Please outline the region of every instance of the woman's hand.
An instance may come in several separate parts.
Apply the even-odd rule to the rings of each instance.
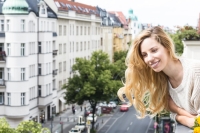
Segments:
[[[188,116],[177,115],[176,118],[177,121],[183,125],[188,126],[186,127],[192,128],[194,126],[195,118],[187,117]]]

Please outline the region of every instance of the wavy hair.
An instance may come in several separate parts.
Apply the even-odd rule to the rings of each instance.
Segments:
[[[147,38],[153,38],[167,49],[169,54],[169,57],[173,59],[174,60],[178,60],[178,59],[175,53],[175,50],[173,42],[171,39],[160,27],[156,26],[157,27],[150,28],[142,31],[134,40],[131,48],[130,48],[126,58],[126,62],[127,68],[125,72],[125,80],[124,87],[123,87],[118,91],[118,95],[121,100],[122,98],[119,94],[123,91],[130,102],[130,103],[134,105],[139,114],[142,118],[146,116],[147,114],[153,116],[165,109],[168,109],[168,100],[169,96],[168,87],[168,78],[166,74],[161,71],[162,72],[156,72],[154,71],[145,63],[141,54],[140,47],[143,41]]]

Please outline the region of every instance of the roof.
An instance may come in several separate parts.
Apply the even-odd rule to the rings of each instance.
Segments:
[[[126,29],[128,29],[128,24],[126,18],[122,12],[120,11],[110,11],[108,12],[116,15],[117,18],[118,16],[118,18],[121,23],[122,25],[123,23],[123,28]]]
[[[32,12],[34,12],[38,17],[38,6],[39,0],[26,0],[26,1],[28,5],[28,9],[29,13]],[[50,7],[46,4],[47,6],[47,13],[49,18],[57,18],[57,16]],[[5,2],[4,1],[2,2],[1,0],[0,5],[0,14],[4,14],[2,12],[2,7]]]
[[[111,18],[113,22],[113,26],[116,27],[121,27],[121,23],[122,24],[119,19],[115,14],[109,12],[108,15],[109,13],[110,20]]]
[[[55,3],[58,9],[58,10],[63,11],[67,11],[72,10],[76,12],[76,13],[89,15],[93,14],[94,15],[99,16],[99,13],[97,12],[97,8],[94,6],[87,5],[82,3],[70,1],[62,0],[54,0]]]

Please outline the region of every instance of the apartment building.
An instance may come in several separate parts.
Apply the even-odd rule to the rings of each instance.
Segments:
[[[58,0],[44,0],[53,10],[57,15],[57,33],[58,33],[56,46],[56,50],[58,50],[58,54],[53,62],[53,66],[57,66],[54,68],[58,69],[57,74],[53,80],[53,87],[56,91],[52,94],[55,99],[53,99],[53,103],[56,107],[56,112],[60,112],[67,108],[71,105],[65,105],[66,101],[62,98],[65,96],[65,90],[61,89],[63,85],[68,82],[68,78],[73,76],[72,67],[75,63],[76,58],[82,57],[80,58],[90,59],[92,52],[98,50],[102,50],[102,46],[100,42],[101,36],[101,19],[96,9],[96,7],[80,3],[74,1]]]
[[[56,27],[57,17],[56,15],[45,2],[36,0],[2,0],[0,3],[0,26],[0,87],[0,117],[6,117],[9,123],[12,127],[16,127],[21,121],[26,120],[33,120],[37,122],[43,122],[51,117],[52,113],[52,103],[53,97],[52,80],[53,76],[52,75],[53,47],[56,43]]]

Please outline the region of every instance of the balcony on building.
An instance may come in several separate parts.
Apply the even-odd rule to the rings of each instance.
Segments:
[[[23,106],[5,106],[5,113],[8,118],[22,118],[28,115],[29,115],[29,106],[27,105]],[[18,111],[15,111],[16,110]]]
[[[3,62],[1,61],[5,62],[6,60],[6,55],[5,51],[0,51],[0,62]]]
[[[56,56],[58,51],[59,50],[53,50],[53,56]]]
[[[57,74],[58,69],[54,69],[53,72],[53,76],[56,76]]]
[[[0,87],[6,86],[5,85],[5,80],[4,79],[0,79]]]
[[[52,103],[52,97],[53,99],[52,94],[49,95],[45,96],[46,97],[39,96],[39,102],[38,106],[40,107],[44,107]]]

